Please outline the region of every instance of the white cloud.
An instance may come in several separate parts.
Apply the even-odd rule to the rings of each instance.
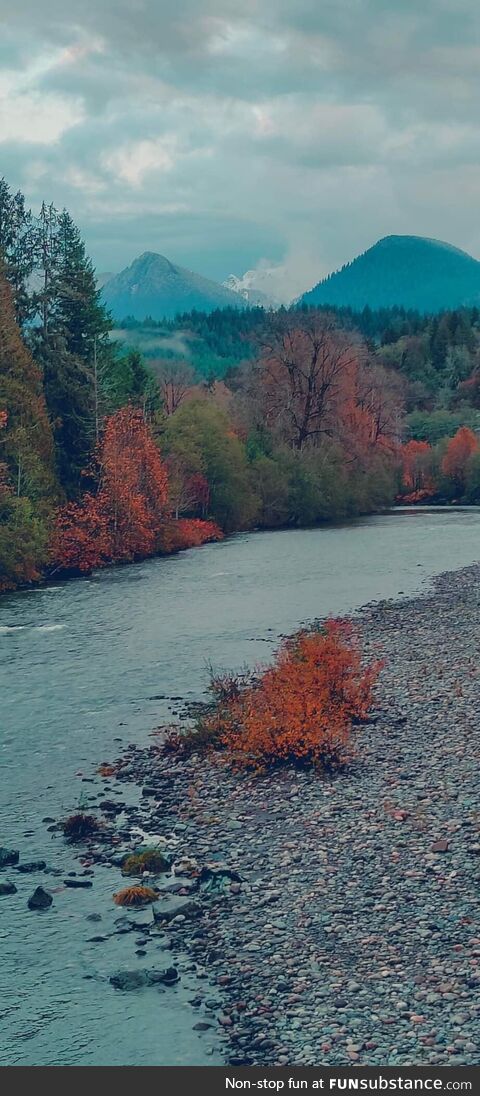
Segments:
[[[252,107],[256,123],[254,133],[260,140],[280,142],[288,159],[292,159],[297,154],[305,156],[308,162],[329,165],[376,161],[389,134],[388,125],[380,109],[374,105],[353,102],[341,103],[316,101],[305,95],[293,96],[282,96]]]
[[[58,66],[63,67],[85,56],[85,48],[39,52],[25,68],[5,70],[0,76],[0,142],[6,142],[48,145],[57,142],[64,133],[85,119],[84,105],[80,97],[60,94],[43,90],[40,85],[43,78]]]
[[[210,36],[207,40],[207,51],[213,56],[237,57],[249,62],[258,62],[265,59],[271,60],[272,55],[282,55],[288,51],[288,39],[285,35],[275,34],[271,28],[264,28],[254,23],[243,22],[238,19],[230,22],[216,17],[206,22],[210,30]]]
[[[113,151],[106,154],[102,159],[103,166],[112,174],[117,176],[133,188],[140,189],[146,177],[152,173],[159,174],[164,174],[171,171],[175,162],[175,139],[171,137],[160,137],[155,139],[147,139],[130,142]]]
[[[86,194],[91,195],[99,194],[107,188],[107,181],[96,174],[75,165],[71,165],[66,168],[64,175],[65,182],[70,186],[81,191]]]
[[[36,91],[32,91],[23,94],[7,93],[0,96],[0,143],[9,142],[48,145],[56,142],[69,130],[83,121],[85,116],[82,104],[79,100],[64,98],[58,95],[46,94]]]
[[[11,43],[11,59],[0,77],[2,168],[14,186],[24,186],[32,204],[46,198],[71,208],[102,268],[113,269],[146,247],[161,250],[177,261],[215,277],[267,266],[281,296],[289,297],[390,231],[442,236],[475,252],[478,205],[478,35],[480,16],[474,0],[390,0],[247,0],[239,7],[238,0],[146,0],[23,0],[10,6],[0,47],[3,59]]]

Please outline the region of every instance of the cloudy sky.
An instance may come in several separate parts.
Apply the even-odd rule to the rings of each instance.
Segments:
[[[43,197],[68,207],[79,224],[98,270],[118,270],[145,249],[160,251],[173,260],[218,280],[266,261],[280,267],[278,278],[295,294],[387,233],[415,233],[445,239],[480,257],[480,17],[477,0],[267,0],[15,0],[0,0],[0,172],[36,206]]]

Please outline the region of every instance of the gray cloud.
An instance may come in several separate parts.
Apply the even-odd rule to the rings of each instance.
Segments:
[[[100,269],[118,269],[145,248],[162,250],[172,258],[218,279],[266,260],[291,267],[296,293],[304,270],[306,284],[389,232],[410,232],[446,238],[480,256],[480,228],[476,228],[480,189],[478,94],[480,16],[473,0],[414,0],[245,0],[241,8],[232,0],[66,0],[19,0],[13,7],[0,0],[0,17],[6,21],[0,48],[0,164],[13,186],[22,186],[33,204],[46,197],[69,207],[86,235],[88,247]]]

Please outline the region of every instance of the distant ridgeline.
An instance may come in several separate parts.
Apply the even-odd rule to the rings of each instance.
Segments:
[[[157,321],[172,318],[179,313],[193,310],[210,311],[216,308],[233,307],[240,310],[246,307],[246,301],[241,295],[217,283],[173,263],[163,256],[152,252],[145,252],[128,267],[108,280],[102,287],[103,300],[116,321],[128,315],[139,321],[149,317]]]
[[[446,243],[421,237],[393,235],[386,237],[338,271],[331,274],[302,296],[302,303],[318,306],[347,306],[359,312],[366,306],[376,309],[397,306],[429,313],[464,306],[480,304],[480,263],[465,252]]]
[[[238,363],[255,355],[258,338],[268,321],[268,314],[260,307],[253,307],[238,293],[175,264],[161,255],[146,251],[121,273],[108,279],[102,288],[102,296],[115,321],[115,336],[149,358],[186,358],[200,375],[222,377]],[[342,324],[356,327],[366,337],[380,344],[425,330],[425,317],[447,310],[476,308],[480,303],[480,263],[464,252],[446,243],[415,236],[389,236],[377,242],[374,246],[303,295],[291,308],[298,309],[317,307],[334,309]]]

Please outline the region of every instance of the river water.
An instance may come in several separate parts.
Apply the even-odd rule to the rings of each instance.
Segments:
[[[417,593],[436,574],[480,560],[480,510],[446,510],[406,509],[326,528],[247,534],[175,556],[101,573],[91,578],[9,595],[0,600],[1,729],[0,844],[20,849],[22,860],[45,859],[61,876],[1,874],[15,881],[19,893],[0,899],[0,1062],[4,1064],[127,1065],[210,1064],[222,1061],[217,1046],[192,1030],[196,1017],[187,1002],[196,986],[186,976],[178,989],[124,994],[114,991],[107,980],[115,968],[135,966],[133,934],[94,943],[91,936],[111,933],[116,912],[110,897],[119,879],[106,869],[96,869],[93,890],[60,890],[47,914],[28,913],[25,901],[39,882],[53,889],[78,864],[58,836],[48,832],[44,817],[62,818],[99,790],[90,780],[101,760],[113,760],[128,741],[146,741],[152,728],[171,719],[179,701],[202,697],[208,678],[208,666],[238,667],[267,659],[278,637],[312,618],[354,610],[369,601]],[[87,916],[101,912],[102,924],[93,924]],[[157,965],[169,965],[168,957],[154,956]]]

